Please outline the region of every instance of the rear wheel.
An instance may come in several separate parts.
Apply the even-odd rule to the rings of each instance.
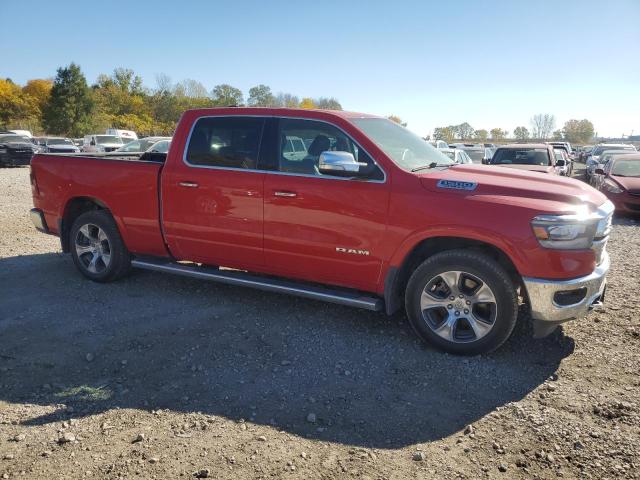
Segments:
[[[515,325],[518,309],[516,290],[508,274],[495,260],[481,253],[462,250],[453,250],[437,254],[427,259],[415,270],[408,283],[405,298],[406,309],[411,325],[421,338],[443,350],[458,354],[477,354],[490,352],[504,343],[511,334]]]
[[[123,242],[113,218],[106,210],[95,210],[80,215],[74,222],[70,232],[70,239],[71,253],[75,264],[82,274],[93,281],[106,282],[115,280],[125,275],[130,270],[130,255]]]

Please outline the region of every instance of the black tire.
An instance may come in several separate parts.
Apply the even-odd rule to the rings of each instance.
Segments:
[[[516,288],[505,270],[492,258],[482,253],[468,250],[450,250],[432,256],[419,265],[409,279],[405,294],[405,305],[410,324],[419,337],[440,349],[454,354],[473,355],[491,352],[501,346],[510,336],[516,324],[518,308],[518,302]],[[426,288],[437,289],[446,284],[434,279],[447,272],[464,272],[460,276],[463,280],[461,292],[474,292],[468,289],[468,285],[474,286],[476,293],[483,283],[490,289],[495,302],[486,302],[473,303],[473,297],[460,298],[461,308],[469,308],[472,316],[478,312],[473,309],[480,308],[486,315],[487,323],[482,322],[482,327],[489,330],[480,337],[476,336],[476,330],[466,318],[468,310],[460,311],[461,318],[454,318],[453,313],[459,309],[455,305],[458,301],[442,307],[431,307],[423,313],[421,302],[423,292]],[[434,319],[447,314],[453,323],[449,337],[454,337],[450,340],[444,338],[435,332],[442,324],[434,324]],[[445,293],[442,302],[448,303],[452,297]],[[463,305],[468,300],[472,303],[470,307]],[[460,333],[462,340],[454,336]],[[439,296],[443,293],[436,291]]]
[[[75,265],[82,274],[91,280],[102,283],[116,280],[124,276],[129,272],[131,265],[131,257],[122,239],[114,219],[107,210],[93,210],[82,214],[74,221],[70,231],[69,243],[72,257]],[[92,272],[88,265],[94,254],[90,252],[79,253],[76,243],[76,238],[82,244],[88,237],[80,231],[84,226],[93,238],[93,233],[100,230],[105,234],[100,237],[107,239],[102,241],[96,240],[96,244],[100,244],[98,248],[105,250],[100,254],[110,259],[106,264],[104,260],[98,260]],[[90,243],[86,247],[80,244],[80,248],[90,248]]]

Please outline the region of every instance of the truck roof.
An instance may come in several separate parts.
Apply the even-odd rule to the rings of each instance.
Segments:
[[[313,113],[336,116],[346,119],[353,118],[383,118],[378,116],[363,113],[337,110],[313,109],[286,108],[272,107],[218,107],[216,108],[208,108],[187,110],[190,112],[194,112],[201,116],[212,115],[210,116],[221,115],[260,115],[305,116],[314,117]]]

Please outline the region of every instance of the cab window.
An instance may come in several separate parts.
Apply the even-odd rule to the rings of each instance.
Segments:
[[[279,122],[278,170],[282,172],[331,177],[330,175],[323,175],[318,169],[320,154],[326,151],[341,151],[351,153],[357,162],[362,163],[359,173],[354,177],[381,181],[384,177],[383,173],[368,154],[361,149],[344,133],[339,129],[327,123],[311,120],[292,119],[282,118]]]

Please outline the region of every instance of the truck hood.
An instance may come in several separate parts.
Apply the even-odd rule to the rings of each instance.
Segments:
[[[640,177],[624,177],[613,175],[611,175],[611,178],[621,185],[624,189],[632,191],[640,191]]]
[[[494,166],[466,165],[456,165],[447,169],[437,168],[417,173],[425,189],[441,194],[446,193],[465,196],[473,200],[484,201],[519,206],[544,212],[557,213],[575,212],[578,206],[587,205],[593,212],[607,200],[603,194],[581,181],[557,175],[543,175],[538,172],[531,172],[519,169]]]

